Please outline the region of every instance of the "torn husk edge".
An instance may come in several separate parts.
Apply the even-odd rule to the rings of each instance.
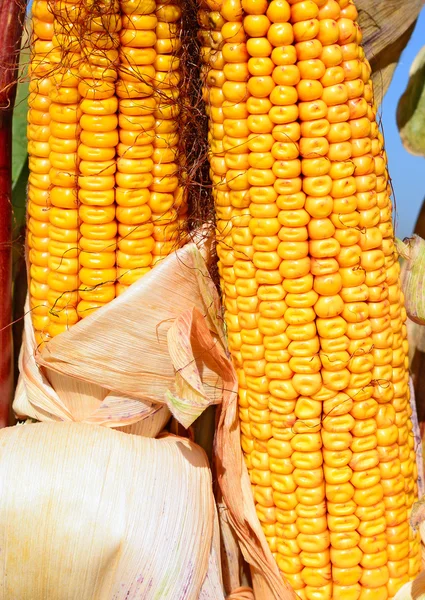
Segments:
[[[217,319],[219,300],[201,255],[195,244],[188,244],[168,257],[116,299],[45,344],[40,353],[36,348],[30,316],[26,318],[25,332],[20,364],[21,376],[14,404],[15,413],[40,420],[73,420],[113,427],[127,426],[152,417],[162,410],[161,425],[165,412],[172,415],[187,429],[206,408],[221,401],[220,369],[224,354],[222,326]]]

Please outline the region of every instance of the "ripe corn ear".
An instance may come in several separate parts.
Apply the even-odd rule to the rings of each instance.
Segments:
[[[417,496],[417,476],[409,399],[405,310],[393,233],[389,182],[383,138],[377,124],[369,64],[362,49],[355,5],[351,0],[226,0],[220,5],[209,2],[200,9],[204,94],[210,121],[210,163],[217,222],[217,247],[229,345],[238,374],[241,440],[259,520],[279,568],[302,600],[388,600],[420,570],[419,538],[408,525],[411,507]]]
[[[28,122],[28,148],[30,159],[28,218],[28,239],[30,270],[30,300],[37,343],[42,343],[112,300],[184,241],[186,214],[186,195],[180,174],[181,156],[178,133],[180,64],[178,55],[180,47],[181,11],[177,4],[162,4],[153,0],[102,0],[96,3],[85,0],[77,3],[58,0],[35,0],[32,13],[31,74]]]

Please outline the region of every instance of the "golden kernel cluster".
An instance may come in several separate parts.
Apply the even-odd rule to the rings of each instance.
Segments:
[[[409,399],[406,324],[393,231],[389,181],[383,138],[377,126],[370,67],[362,49],[356,9],[352,0],[205,0],[199,12],[204,95],[209,117],[210,168],[216,212],[219,265],[229,345],[239,379],[239,408],[242,446],[251,481],[257,513],[272,552],[283,575],[302,600],[385,600],[393,598],[398,589],[420,570],[420,540],[409,527],[408,518],[417,494],[417,474]]]

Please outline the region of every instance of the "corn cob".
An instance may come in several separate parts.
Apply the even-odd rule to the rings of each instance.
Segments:
[[[300,598],[355,600],[392,598],[404,582],[414,577],[420,568],[418,539],[408,526],[408,516],[417,491],[409,402],[405,316],[392,230],[390,193],[383,139],[377,127],[369,64],[363,53],[355,6],[351,0],[241,0],[224,0],[216,17],[208,6],[200,10],[204,94],[210,119],[210,163],[216,209],[219,264],[230,350],[238,373],[241,442],[250,476],[258,516],[277,564]]]
[[[113,299],[185,240],[186,202],[184,187],[178,174],[182,160],[178,147],[179,98],[181,10],[177,5],[137,0],[113,0],[65,2],[61,0],[36,0],[33,5],[32,74],[28,132],[30,161],[28,238],[30,269],[30,299],[37,342],[42,343]]]

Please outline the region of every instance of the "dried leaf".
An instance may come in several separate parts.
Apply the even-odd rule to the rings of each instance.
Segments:
[[[214,515],[215,517],[212,543],[210,552],[208,569],[198,600],[224,600],[223,589],[223,584],[221,575],[220,552],[220,531],[218,521],[217,511],[215,510]]]
[[[413,31],[417,17],[423,5],[423,0],[409,0],[408,4],[395,0],[357,0],[356,5],[359,12],[359,22],[363,35],[363,42],[366,55],[371,63],[376,101],[380,104],[384,94],[388,88],[402,51],[407,44]]]
[[[397,123],[403,144],[407,151],[414,155],[425,156],[425,45],[419,52],[412,65],[410,70],[408,86],[400,99],[397,110]]]
[[[8,428],[1,430],[0,484],[2,490],[0,506],[0,600],[15,598],[38,600],[126,600],[198,600],[208,571],[209,581],[215,581],[215,600],[223,600],[216,556],[218,527],[212,491],[211,473],[204,451],[186,440],[172,436],[158,440],[128,435],[101,427],[70,423],[42,423]]]
[[[198,309],[194,308],[180,315],[173,323],[167,334],[168,348],[175,371],[175,385],[178,396],[173,395],[170,391],[166,393],[167,405],[174,417],[185,427],[189,427],[204,410],[210,405],[220,403],[222,394],[220,374],[223,367],[222,362],[225,358],[224,353],[217,338],[213,337],[203,316]]]
[[[417,471],[417,489],[418,497],[422,498],[425,494],[424,468],[423,455],[423,445],[420,427],[419,425],[414,387],[412,377],[409,377],[409,386],[410,398],[409,402],[411,411],[412,433],[413,432]]]
[[[157,433],[169,417],[165,404],[185,428],[189,427],[205,408],[221,401],[222,387],[220,375],[224,354],[222,325],[217,318],[218,296],[200,252],[194,244],[189,244],[164,260],[153,270],[132,286],[127,292],[46,344],[41,353],[37,353],[29,313],[26,318],[25,337],[20,360],[21,377],[13,408],[20,415],[42,420],[75,420],[112,427],[129,426],[146,419],[155,420],[155,428],[150,422],[148,429]]]
[[[402,241],[397,239],[396,242],[397,252],[405,259],[403,283],[403,289],[405,297],[405,307],[409,319],[416,323],[425,325],[425,298],[423,291],[422,283],[425,276],[425,241],[417,235],[413,236]]]
[[[253,592],[251,588],[245,587],[241,587],[236,589],[225,599],[228,600],[255,600]]]
[[[222,499],[219,488],[215,494],[218,511],[221,536],[221,563],[223,582],[225,591],[230,594],[239,587],[241,581],[242,563],[242,557],[234,530],[231,527],[228,515],[228,510]]]

